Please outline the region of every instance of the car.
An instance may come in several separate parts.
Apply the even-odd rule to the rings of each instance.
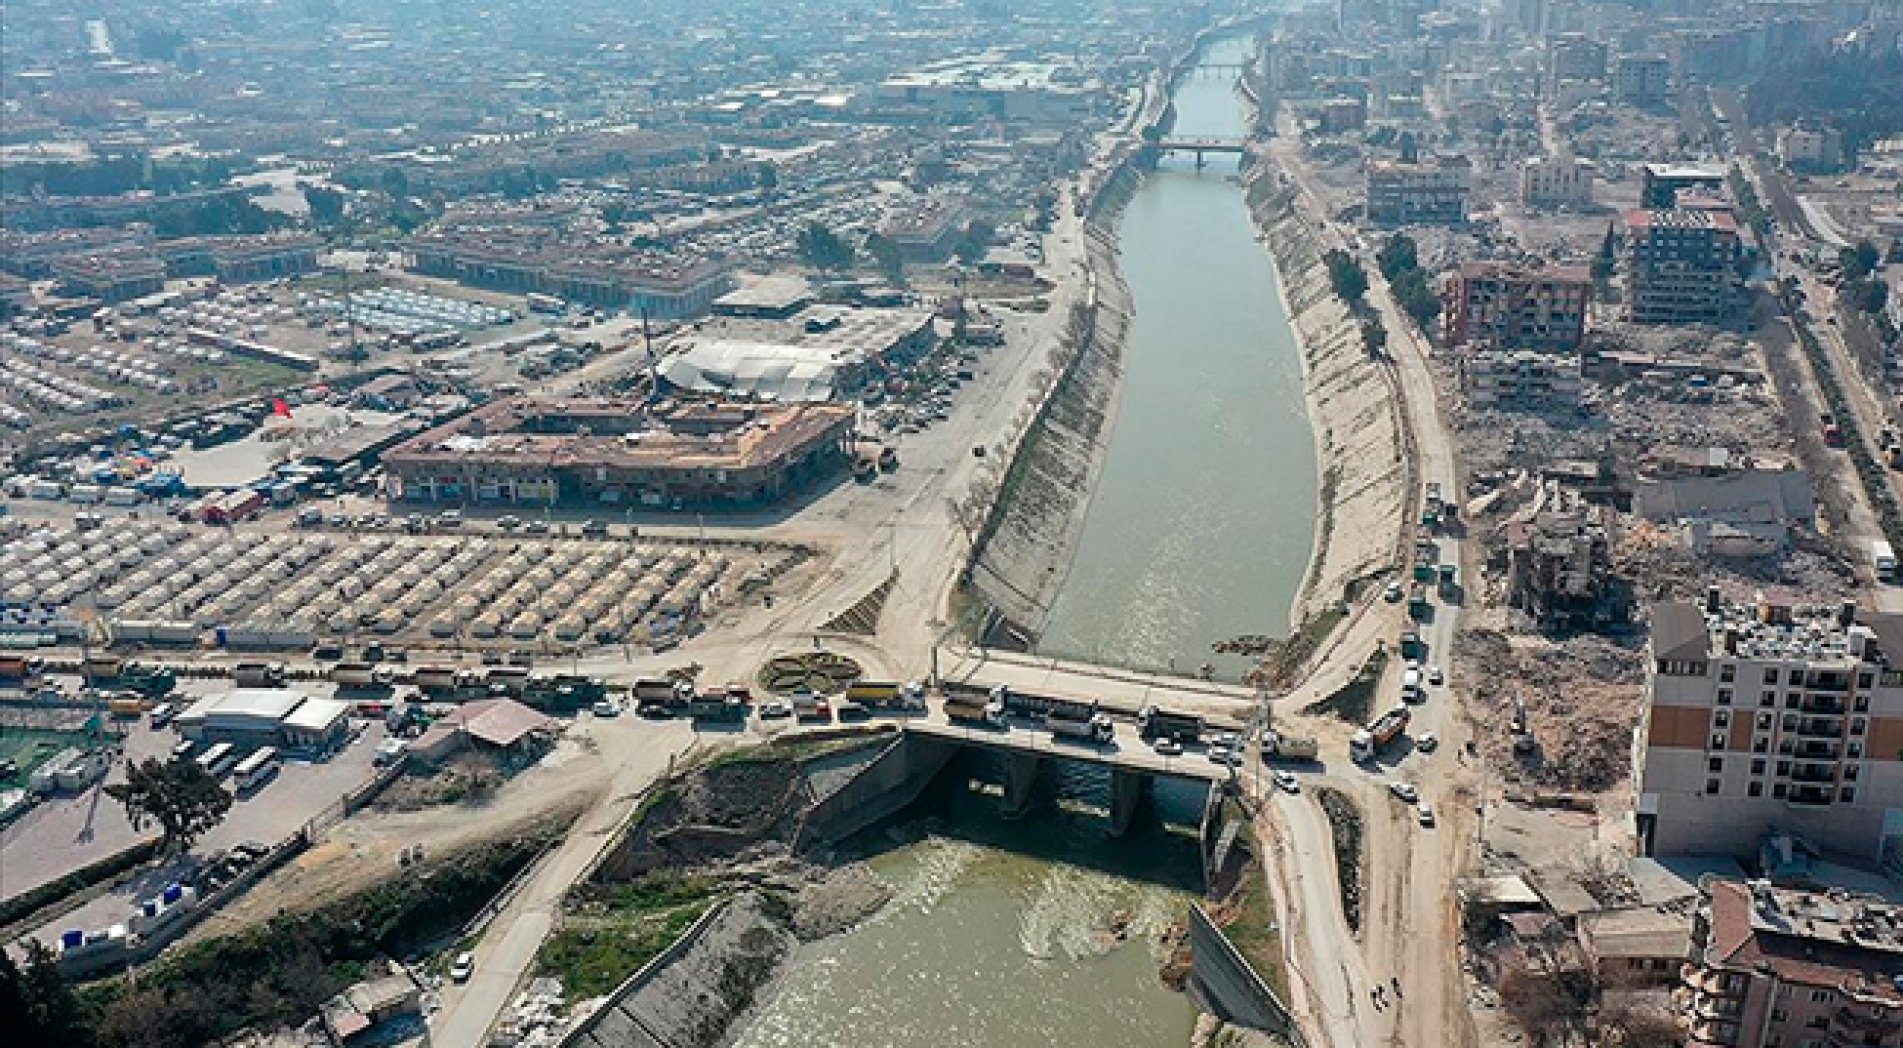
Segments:
[[[525,530],[531,534],[547,534],[550,530],[550,525],[548,521],[544,520],[532,520],[527,523]]]
[[[468,981],[473,974],[474,964],[473,954],[466,951],[455,956],[449,970],[449,975],[452,982],[460,984]]]
[[[1444,682],[1444,675],[1442,669],[1437,665],[1430,665],[1427,669],[1426,673],[1429,684],[1436,686],[1441,686]]]
[[[1210,761],[1232,768],[1240,767],[1242,763],[1241,755],[1233,750],[1224,747],[1212,746],[1207,750],[1206,755]]]
[[[171,754],[173,760],[189,759],[196,749],[196,743],[192,740],[186,739],[177,743],[172,747]]]
[[[1272,771],[1270,777],[1275,786],[1287,793],[1295,794],[1300,792],[1300,782],[1293,774],[1286,771]]]
[[[1208,744],[1213,748],[1218,748],[1234,750],[1240,747],[1241,741],[1240,734],[1233,732],[1222,732],[1213,736]]]
[[[591,519],[583,522],[580,529],[580,533],[585,536],[601,536],[607,534],[607,525],[600,521]]]
[[[497,519],[496,525],[499,529],[506,530],[513,530],[522,526],[523,521],[518,517],[514,515],[505,515]]]
[[[1398,581],[1391,581],[1387,586],[1384,592],[1384,599],[1389,603],[1396,603],[1401,600],[1403,593],[1402,587]]]
[[[984,458],[987,454],[987,449],[982,445],[974,445],[972,449],[973,456],[979,458]]]
[[[1415,747],[1422,752],[1430,753],[1437,749],[1439,744],[1438,737],[1432,732],[1424,732],[1415,739]]]
[[[1415,803],[1419,800],[1418,792],[1412,784],[1400,781],[1394,781],[1389,784],[1389,789],[1392,795],[1405,802],[1411,804]]]
[[[1165,756],[1177,756],[1182,754],[1184,748],[1175,738],[1163,737],[1155,740],[1152,746],[1155,753]]]
[[[617,717],[621,711],[620,705],[610,699],[603,699],[593,703],[592,712],[596,717],[607,718]]]
[[[1416,815],[1418,823],[1424,827],[1433,827],[1435,823],[1435,816],[1433,810],[1427,802],[1421,802],[1416,805]]]
[[[778,699],[773,699],[760,704],[757,715],[763,720],[776,719],[782,719],[792,716],[792,708],[786,701]]]

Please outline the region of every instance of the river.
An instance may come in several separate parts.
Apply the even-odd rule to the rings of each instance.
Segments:
[[[1121,841],[1106,834],[1107,784],[1099,773],[1052,763],[1027,818],[1007,822],[997,813],[998,770],[976,757],[960,757],[899,826],[859,842],[871,867],[897,890],[892,904],[852,932],[806,946],[736,1040],[736,1048],[820,1045],[978,1045],[1005,1048],[1181,1048],[1194,1026],[1194,1005],[1161,982],[1162,934],[1202,885],[1194,832],[1201,796],[1182,782],[1157,781],[1148,818]],[[1315,517],[1315,467],[1296,350],[1266,252],[1255,240],[1230,159],[1197,173],[1189,160],[1169,162],[1141,187],[1123,218],[1121,264],[1137,305],[1119,417],[1076,558],[1046,636],[1056,651],[1155,666],[1211,661],[1209,643],[1242,632],[1282,632],[1309,557]],[[1176,95],[1180,135],[1237,137],[1243,124],[1231,77],[1206,75],[1185,78]],[[1203,62],[1232,65],[1250,52],[1246,39],[1214,43]]]
[[[1041,781],[1034,810],[1023,820],[1000,819],[997,796],[972,784],[1000,774],[995,760],[959,758],[897,829],[872,831],[870,867],[897,890],[892,902],[857,930],[804,947],[767,1002],[736,1040],[736,1048],[787,1048],[812,1045],[980,1045],[999,1048],[1178,1048],[1187,1043],[1196,1013],[1190,1001],[1158,978],[1166,952],[1159,939],[1200,887],[1201,868],[1193,827],[1200,799],[1183,783],[1159,783],[1152,808],[1172,824],[1148,819],[1123,840],[1110,839],[1100,810],[1108,801],[1102,775],[1056,765]],[[1112,932],[1112,914],[1128,918],[1121,937]]]
[[[1272,264],[1247,212],[1233,157],[1215,155],[1201,172],[1190,157],[1168,158],[1143,183],[1121,218],[1119,264],[1136,309],[1124,353],[1124,381],[1105,459],[1067,576],[1041,633],[1040,651],[1098,662],[1189,672],[1208,662],[1231,680],[1248,667],[1245,659],[1212,655],[1210,644],[1246,633],[1287,635],[1293,602],[1310,563],[1317,513],[1317,471],[1296,339],[1278,292]],[[1231,76],[1205,72],[1185,77],[1175,93],[1175,137],[1240,138],[1245,118]],[[1205,51],[1204,65],[1234,64],[1249,59],[1252,39],[1220,38]]]

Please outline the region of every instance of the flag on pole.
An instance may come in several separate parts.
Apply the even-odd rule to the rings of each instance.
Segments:
[[[287,403],[281,398],[274,398],[272,402],[272,411],[273,415],[289,419],[291,416],[291,411]]]

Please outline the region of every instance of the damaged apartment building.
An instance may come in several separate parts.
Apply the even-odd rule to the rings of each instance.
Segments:
[[[1814,524],[1816,503],[1810,474],[1788,460],[1766,460],[1736,455],[1723,447],[1702,449],[1660,448],[1644,457],[1633,492],[1633,512],[1654,523],[1677,528],[1697,555],[1734,559],[1768,556],[1782,552],[1789,545],[1792,529],[1809,530]]]
[[[1530,506],[1503,522],[1495,557],[1504,559],[1508,605],[1526,615],[1538,629],[1549,632],[1593,631],[1618,626],[1630,617],[1630,591],[1611,571],[1610,509],[1588,503],[1579,494],[1553,482],[1545,482]]]
[[[1485,261],[1464,263],[1443,286],[1444,339],[1449,347],[1457,349],[1462,389],[1469,403],[1478,408],[1535,410],[1576,405],[1582,390],[1581,351],[1591,291],[1591,277],[1584,268]]]

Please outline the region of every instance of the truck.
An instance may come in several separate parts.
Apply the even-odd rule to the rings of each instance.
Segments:
[[[368,663],[358,662],[340,662],[333,665],[328,672],[329,679],[341,688],[365,689],[388,684],[388,673]]]
[[[16,655],[0,655],[0,685],[11,687],[28,687],[37,683],[43,664],[39,658]]]
[[[1831,413],[1821,413],[1819,419],[1823,440],[1827,447],[1840,448],[1845,445],[1845,440],[1841,426],[1837,422]]]
[[[1871,560],[1874,573],[1879,580],[1889,580],[1894,577],[1897,569],[1897,560],[1892,544],[1885,540],[1874,540],[1871,546]]]
[[[81,675],[86,684],[94,687],[113,688],[132,692],[149,699],[157,699],[171,693],[176,686],[176,674],[165,667],[148,666],[110,656],[91,656],[81,664]]]
[[[947,695],[943,708],[948,721],[955,724],[965,724],[989,728],[1002,728],[1006,726],[1004,704],[999,699],[968,694]]]
[[[802,690],[794,693],[791,697],[791,702],[796,719],[803,721],[813,720],[818,721],[826,721],[832,718],[831,704],[826,697],[810,691]]]
[[[691,696],[686,702],[687,713],[693,720],[703,722],[740,723],[745,721],[747,709],[745,703],[721,689]]]
[[[107,705],[110,716],[117,720],[137,720],[143,716],[146,708],[144,700],[136,696],[126,695],[119,695],[108,700]]]
[[[1425,647],[1420,638],[1417,627],[1410,625],[1403,628],[1399,637],[1399,647],[1401,656],[1406,659],[1420,659],[1425,653]]]
[[[412,681],[416,687],[426,692],[435,693],[443,693],[453,691],[457,685],[458,668],[446,666],[418,666],[412,674]]]
[[[902,701],[902,688],[899,682],[859,680],[850,685],[845,693],[845,699],[873,708],[898,707]]]
[[[1436,482],[1426,482],[1420,521],[1420,525],[1431,530],[1440,526],[1444,507],[1440,485]]]
[[[243,662],[233,666],[232,675],[235,686],[243,688],[274,688],[284,686],[286,679],[286,666],[280,662]]]
[[[535,674],[530,677],[523,687],[522,701],[541,709],[572,710],[591,705],[607,697],[607,685],[601,679],[569,674]]]
[[[1416,582],[1410,586],[1407,603],[1409,615],[1416,619],[1423,619],[1427,616],[1429,609],[1429,600],[1427,588],[1424,583]]]
[[[1110,717],[1103,712],[1096,712],[1084,719],[1054,714],[1046,717],[1046,724],[1054,740],[1082,742],[1101,746],[1110,743],[1114,736],[1114,727]]]
[[[1276,759],[1288,761],[1313,761],[1318,759],[1320,751],[1319,742],[1315,738],[1291,736],[1275,732],[1268,732],[1261,743],[1261,755],[1266,759]]]
[[[1164,738],[1193,743],[1200,740],[1205,728],[1204,719],[1199,715],[1164,710],[1157,706],[1151,705],[1142,709],[1139,714],[1140,736],[1148,742]]]
[[[1406,706],[1398,706],[1383,714],[1364,728],[1354,734],[1350,742],[1350,756],[1354,761],[1363,762],[1370,760],[1403,732],[1411,719],[1411,713]]]

